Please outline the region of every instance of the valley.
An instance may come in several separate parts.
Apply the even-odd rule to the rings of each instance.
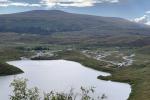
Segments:
[[[25,71],[14,65],[10,65],[5,62],[19,60],[29,60],[33,61],[42,60],[59,60],[61,59],[69,61],[73,61],[81,64],[82,65],[95,70],[107,72],[111,74],[111,76],[103,76],[97,75],[96,77],[101,80],[109,81],[113,81],[127,83],[131,85],[132,90],[128,100],[149,100],[150,96],[150,77],[149,79],[150,71],[150,33],[150,27],[146,25],[135,23],[121,18],[107,17],[86,15],[69,13],[61,11],[53,10],[50,11],[46,10],[34,10],[36,11],[23,12],[21,13],[0,15],[0,77],[18,74],[23,75],[19,73],[26,73]]]

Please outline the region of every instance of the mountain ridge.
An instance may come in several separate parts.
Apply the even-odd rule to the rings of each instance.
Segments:
[[[23,33],[42,34],[48,34],[60,32],[64,32],[81,31],[85,31],[90,29],[93,30],[93,29],[99,31],[104,30],[108,33],[112,33],[109,31],[114,30],[136,30],[138,33],[139,29],[141,30],[150,30],[150,29],[148,26],[140,24],[135,23],[122,18],[111,17],[95,16],[91,15],[79,14],[70,13],[58,10],[34,10],[30,11],[11,14],[8,14],[0,15],[0,32],[12,32]],[[99,34],[101,34],[100,31]]]

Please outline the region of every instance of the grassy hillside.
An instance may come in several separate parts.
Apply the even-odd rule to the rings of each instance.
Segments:
[[[77,14],[69,13],[61,11],[55,10],[36,10],[32,11],[24,12],[20,13],[8,14],[0,15],[0,44],[6,45],[9,44],[19,45],[30,44],[39,44],[70,45],[77,45],[80,47],[86,46],[84,47],[91,46],[95,47],[98,46],[130,46],[130,47],[134,46],[138,47],[150,45],[150,33],[149,35],[150,28],[149,26],[138,24],[121,18],[109,17],[96,16]]]
[[[137,50],[138,53],[146,54],[150,54],[150,45],[143,47]]]
[[[21,12],[23,13],[8,14],[0,15],[0,32],[10,32],[23,33],[42,34],[49,34],[61,32],[78,32],[94,34],[93,33],[94,30],[96,34],[110,34],[114,33],[127,34],[149,34],[150,29],[148,26],[135,23],[121,18],[109,17],[93,16],[89,15],[75,14],[65,12],[56,10],[33,10],[35,11]]]
[[[5,75],[9,75],[18,74],[24,72],[22,70],[16,67],[10,65],[6,63],[8,61],[20,59],[20,57],[24,56],[24,55],[28,56],[26,55],[30,55],[24,52],[25,51],[20,51],[13,48],[7,47],[3,48],[2,46],[0,49],[0,76],[3,75],[1,76]]]
[[[3,62],[0,62],[0,76],[8,75],[12,75],[16,74],[23,73],[23,71],[16,67],[10,65]]]
[[[112,35],[100,34],[101,35],[94,34],[94,31],[91,35],[90,33],[83,34],[79,32],[80,33],[73,33],[67,32],[59,34],[46,35],[32,34],[24,34],[14,33],[8,32],[10,33],[0,33],[0,38],[1,36],[0,43],[2,45],[23,45],[21,46],[28,45],[48,45],[74,45],[80,47],[95,47],[106,46],[106,47],[110,46],[115,47],[113,46],[130,47],[139,47],[146,46],[150,45],[150,36],[140,35],[134,35],[124,34],[126,35],[120,34],[110,34]]]

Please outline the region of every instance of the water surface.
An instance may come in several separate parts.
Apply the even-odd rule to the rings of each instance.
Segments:
[[[11,65],[17,66],[18,67],[22,69],[25,73],[23,74],[17,75],[17,77],[23,77],[29,79],[28,86],[29,84],[29,87],[37,86],[39,88],[44,91],[48,91],[53,90],[62,92],[62,91],[66,92],[70,89],[74,87],[75,91],[79,91],[78,88],[79,90],[81,86],[88,87],[94,86],[96,91],[95,95],[97,96],[99,95],[100,97],[103,93],[104,94],[108,97],[107,98],[106,100],[125,100],[128,98],[131,91],[131,88],[129,84],[114,82],[109,81],[105,81],[97,79],[97,76],[101,75],[103,76],[107,76],[111,74],[103,72],[98,71],[85,67],[82,65],[76,62],[63,60],[45,60],[39,61],[25,60],[21,60],[19,61],[15,61],[7,62]],[[10,83],[14,78],[14,76],[2,76],[4,77],[0,77],[0,90],[1,88],[0,95],[0,99],[3,100],[8,100],[9,96],[9,94],[11,94],[9,85]]]

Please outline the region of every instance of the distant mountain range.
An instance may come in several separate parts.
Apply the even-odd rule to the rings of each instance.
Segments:
[[[72,44],[101,45],[118,45],[137,46],[150,45],[150,26],[145,25],[143,24],[139,24],[125,19],[113,17],[107,17],[97,16],[78,14],[68,13],[63,11],[55,10],[35,10],[31,11],[18,13],[0,15],[0,34],[1,38],[0,43],[3,43],[3,41],[18,42],[31,42],[39,41],[40,43],[61,44]],[[12,33],[14,34],[9,34]],[[12,37],[14,38],[9,38]]]
[[[92,34],[94,30],[97,34],[104,34],[121,33],[140,34],[149,34],[150,28],[150,27],[132,22],[121,18],[109,17],[94,16],[88,15],[77,14],[69,13],[57,10],[36,10],[32,11],[25,12],[10,14],[0,15],[0,32],[12,32],[23,33],[42,34],[49,34],[61,32],[68,32],[77,31],[81,31],[84,33],[89,33],[89,30],[91,33]]]

